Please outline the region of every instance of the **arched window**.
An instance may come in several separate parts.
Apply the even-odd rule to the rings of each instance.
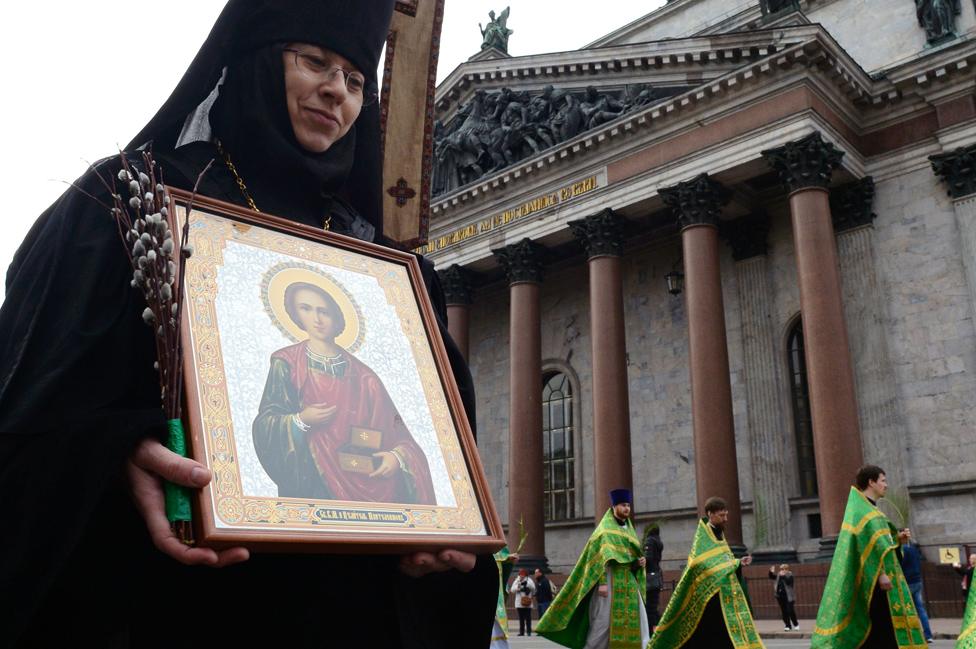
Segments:
[[[815,496],[818,492],[814,451],[812,421],[810,408],[807,375],[804,352],[804,343],[801,319],[797,318],[790,330],[787,340],[790,382],[790,397],[794,422],[795,443],[801,496]]]
[[[566,374],[557,372],[545,376],[543,382],[542,406],[543,412],[544,516],[547,521],[575,519],[575,461],[573,420],[573,398],[571,382]]]

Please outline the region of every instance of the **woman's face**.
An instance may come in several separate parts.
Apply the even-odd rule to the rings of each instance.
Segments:
[[[316,65],[331,69],[336,65],[346,71],[357,70],[347,59],[322,47],[299,43],[288,44],[283,56],[285,76],[286,102],[291,123],[296,139],[303,148],[312,153],[323,153],[346,134],[360,113],[363,96],[350,93],[347,89],[344,74],[336,73],[327,81],[311,76],[298,67],[296,55],[292,50],[297,50],[304,56],[312,58]]]
[[[329,304],[316,292],[305,289],[298,289],[293,297],[294,303],[300,326],[309,334],[310,338],[321,341],[333,341],[336,335],[334,322]]]

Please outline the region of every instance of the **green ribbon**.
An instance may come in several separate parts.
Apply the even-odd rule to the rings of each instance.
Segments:
[[[192,521],[189,488],[166,481],[164,485],[165,505],[167,518],[171,523],[179,521]],[[186,441],[182,421],[178,419],[168,420],[168,435],[166,448],[182,457],[186,457]]]

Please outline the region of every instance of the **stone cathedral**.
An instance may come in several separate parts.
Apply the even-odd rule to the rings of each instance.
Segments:
[[[610,488],[633,487],[637,525],[660,521],[667,569],[683,564],[703,500],[717,494],[730,502],[729,539],[761,559],[813,562],[830,556],[854,474],[866,462],[886,469],[892,496],[885,511],[896,524],[910,524],[929,559],[938,561],[938,547],[976,545],[976,14],[972,0],[950,3],[904,0],[675,0],[576,51],[513,57],[499,46],[486,46],[437,86],[430,238],[420,250],[435,262],[449,298],[449,328],[469,360],[476,387],[479,450],[513,548],[524,529],[523,558],[567,573],[607,503]]]

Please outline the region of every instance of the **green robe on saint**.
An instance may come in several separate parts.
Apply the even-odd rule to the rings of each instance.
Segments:
[[[976,649],[976,589],[970,585],[967,603],[959,636],[955,645],[955,649]]]
[[[893,632],[899,649],[921,649],[927,646],[908,585],[904,577],[896,551],[898,547],[897,530],[877,507],[860,491],[852,487],[815,625],[811,649],[857,649],[867,641],[872,632],[871,600],[873,596],[886,596]],[[885,572],[894,586],[886,593],[876,588],[880,575]]]
[[[738,576],[740,561],[735,558],[726,540],[718,538],[706,520],[700,520],[685,570],[675,589],[651,639],[648,649],[677,649],[687,643],[696,633],[710,602],[717,596],[729,642],[736,649],[763,649],[763,644],[755,627],[747,597]]]
[[[643,599],[646,588],[645,570],[636,563],[644,554],[633,525],[628,519],[624,525],[619,524],[609,508],[589,539],[576,565],[536,628],[537,634],[572,649],[583,649],[591,639],[591,609],[605,602],[591,600],[600,596],[595,591],[602,584],[608,584],[609,596],[609,620],[608,649],[644,649],[647,630]]]

